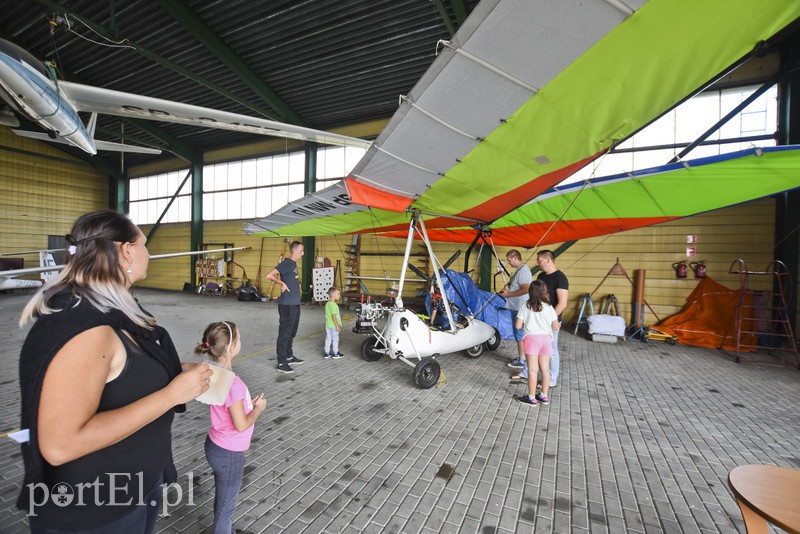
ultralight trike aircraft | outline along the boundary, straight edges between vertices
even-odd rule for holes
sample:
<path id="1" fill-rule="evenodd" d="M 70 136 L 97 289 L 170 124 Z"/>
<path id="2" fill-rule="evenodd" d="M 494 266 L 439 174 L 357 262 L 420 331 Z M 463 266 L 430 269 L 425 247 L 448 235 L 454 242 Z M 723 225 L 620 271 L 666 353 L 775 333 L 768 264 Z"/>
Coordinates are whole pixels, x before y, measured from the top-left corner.
<path id="1" fill-rule="evenodd" d="M 446 273 L 446 266 L 441 265 L 433 252 L 423 220 L 419 211 L 413 209 L 409 226 L 398 290 L 393 306 L 387 307 L 380 303 L 368 303 L 360 305 L 354 332 L 371 334 L 363 343 L 361 349 L 362 357 L 368 361 L 376 361 L 385 355 L 403 362 L 414 368 L 413 379 L 416 386 L 423 389 L 431 388 L 439 381 L 441 370 L 437 357 L 442 354 L 463 351 L 468 357 L 477 358 L 486 350 L 495 350 L 500 344 L 499 334 L 494 327 L 477 319 L 472 315 L 456 314 L 444 290 L 441 295 L 446 316 L 445 327 L 438 328 L 416 312 L 404 306 L 402 294 L 407 266 L 425 278 L 425 274 L 415 268 L 409 262 L 411 248 L 415 233 L 419 233 L 425 245 L 432 264 L 437 287 L 442 288 L 442 273 Z"/>

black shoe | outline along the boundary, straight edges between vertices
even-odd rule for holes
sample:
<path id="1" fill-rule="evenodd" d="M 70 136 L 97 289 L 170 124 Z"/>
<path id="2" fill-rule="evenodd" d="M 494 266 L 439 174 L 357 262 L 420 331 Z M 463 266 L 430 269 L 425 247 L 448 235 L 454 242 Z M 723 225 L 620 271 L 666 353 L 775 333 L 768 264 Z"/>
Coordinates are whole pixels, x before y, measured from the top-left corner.
<path id="1" fill-rule="evenodd" d="M 341 353 L 337 353 L 333 355 L 333 359 L 341 359 L 343 355 Z"/>
<path id="2" fill-rule="evenodd" d="M 288 373 L 294 373 L 294 370 L 287 364 L 279 364 L 277 367 L 278 372 L 290 374 Z"/>
<path id="3" fill-rule="evenodd" d="M 537 407 L 538 403 L 537 399 L 531 400 L 528 395 L 521 395 L 519 396 L 514 396 L 514 399 L 518 402 L 527 406 L 532 407 Z"/>
<path id="4" fill-rule="evenodd" d="M 303 364 L 304 362 L 305 361 L 295 357 L 292 357 L 292 358 L 288 360 L 288 363 L 296 365 Z"/>

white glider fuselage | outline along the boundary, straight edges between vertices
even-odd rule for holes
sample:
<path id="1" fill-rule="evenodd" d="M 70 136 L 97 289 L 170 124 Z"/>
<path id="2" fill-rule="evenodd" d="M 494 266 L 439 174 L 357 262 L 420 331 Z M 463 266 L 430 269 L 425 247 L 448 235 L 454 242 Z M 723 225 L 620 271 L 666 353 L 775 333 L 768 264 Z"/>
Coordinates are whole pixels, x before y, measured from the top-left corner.
<path id="1" fill-rule="evenodd" d="M 93 155 L 97 152 L 94 142 L 84 126 L 73 103 L 58 88 L 39 61 L 26 51 L 7 41 L 0 40 L 0 96 L 10 105 L 46 130 L 67 141 L 77 147 Z"/>
<path id="2" fill-rule="evenodd" d="M 262 118 L 249 116 L 151 97 L 53 79 L 43 65 L 25 50 L 10 42 L 0 38 L 0 96 L 16 110 L 24 114 L 47 131 L 56 143 L 62 139 L 93 155 L 100 149 L 132 152 L 159 153 L 157 149 L 94 140 L 94 117 L 99 114 L 192 125 L 205 128 L 211 128 L 288 138 L 328 145 L 367 148 L 372 144 L 367 140 Z M 42 133 L 14 130 L 19 135 L 42 139 Z M 88 125 L 83 124 L 77 112 L 93 113 Z"/>

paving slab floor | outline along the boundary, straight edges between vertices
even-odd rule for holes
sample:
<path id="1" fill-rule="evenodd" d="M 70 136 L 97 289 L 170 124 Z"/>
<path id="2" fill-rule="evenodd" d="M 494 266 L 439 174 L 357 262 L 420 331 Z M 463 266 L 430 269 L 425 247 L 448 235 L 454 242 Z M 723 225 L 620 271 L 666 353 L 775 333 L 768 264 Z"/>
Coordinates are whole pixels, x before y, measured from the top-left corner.
<path id="1" fill-rule="evenodd" d="M 305 361 L 292 376 L 276 373 L 277 304 L 240 302 L 233 298 L 138 289 L 135 296 L 170 332 L 183 359 L 193 360 L 192 351 L 209 321 L 232 320 L 242 329 L 242 350 L 233 367 L 254 394 L 265 392 L 269 406 L 256 424 L 236 514 L 236 527 L 255 533 L 514 533 L 691 533 L 744 532 L 744 523 L 726 482 L 729 470 L 743 464 L 768 464 L 800 469 L 800 371 L 766 355 L 751 363 L 736 363 L 719 351 L 653 342 L 594 343 L 565 329 L 559 338 L 562 364 L 560 382 L 547 406 L 526 407 L 511 398 L 525 392 L 525 384 L 510 384 L 507 363 L 516 353 L 515 343 L 505 340 L 498 350 L 472 360 L 456 353 L 439 357 L 447 383 L 422 391 L 412 384 L 411 367 L 397 360 L 363 361 L 359 348 L 365 337 L 351 333 L 355 314 L 343 308 L 342 360 L 323 360 L 324 310 L 316 304 L 304 305 L 294 353 Z M 182 495 L 175 491 L 168 497 L 176 502 L 158 522 L 157 532 L 191 534 L 210 531 L 214 492 L 213 478 L 202 448 L 209 423 L 208 406 L 192 401 L 186 413 L 177 415 L 173 427 L 173 447 Z M 19 428 L 18 356 L 26 331 L 15 325 L 30 294 L 0 294 L 0 388 L 0 436 Z M 23 478 L 19 446 L 6 437 L 0 440 L 0 532 L 26 532 L 27 518 L 13 506 Z"/>

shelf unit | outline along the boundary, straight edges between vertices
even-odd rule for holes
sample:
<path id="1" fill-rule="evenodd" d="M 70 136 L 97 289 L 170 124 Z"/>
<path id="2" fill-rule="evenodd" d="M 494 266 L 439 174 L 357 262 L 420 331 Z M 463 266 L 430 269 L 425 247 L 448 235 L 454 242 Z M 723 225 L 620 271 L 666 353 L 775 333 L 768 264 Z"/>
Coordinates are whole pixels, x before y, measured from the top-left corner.
<path id="1" fill-rule="evenodd" d="M 233 281 L 238 279 L 235 273 L 235 263 L 233 260 L 233 251 L 225 252 L 221 258 L 209 258 L 204 254 L 198 256 L 195 265 L 195 271 L 197 279 L 197 287 L 207 287 L 209 282 L 213 282 L 219 285 L 221 294 L 224 295 L 230 292 L 234 291 L 233 285 Z M 221 248 L 233 248 L 236 246 L 232 243 L 210 242 L 201 244 L 202 250 Z"/>

